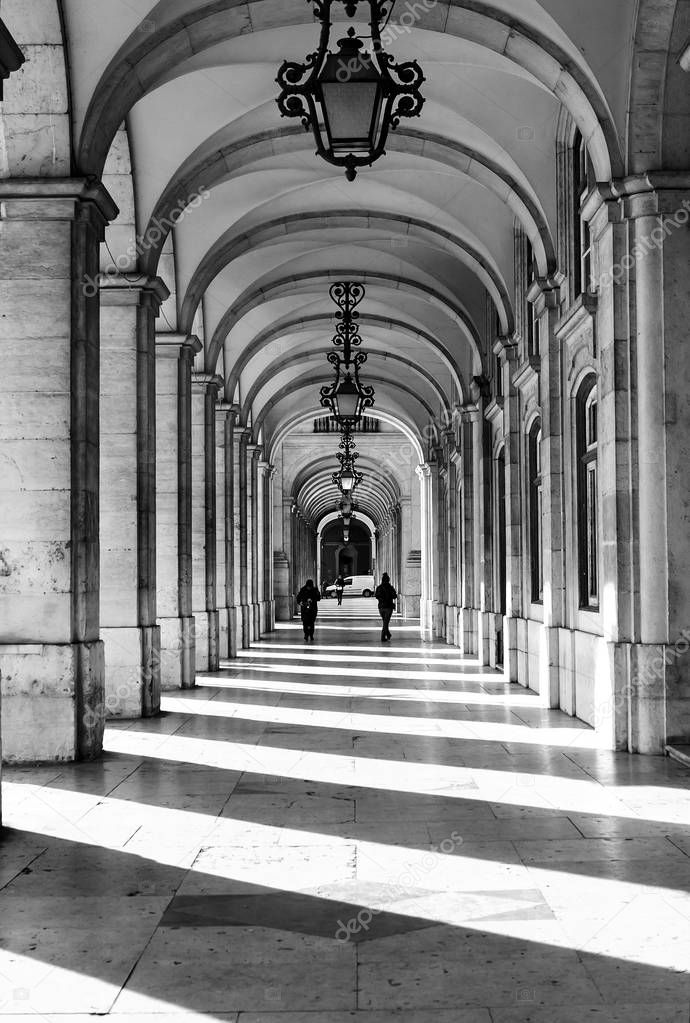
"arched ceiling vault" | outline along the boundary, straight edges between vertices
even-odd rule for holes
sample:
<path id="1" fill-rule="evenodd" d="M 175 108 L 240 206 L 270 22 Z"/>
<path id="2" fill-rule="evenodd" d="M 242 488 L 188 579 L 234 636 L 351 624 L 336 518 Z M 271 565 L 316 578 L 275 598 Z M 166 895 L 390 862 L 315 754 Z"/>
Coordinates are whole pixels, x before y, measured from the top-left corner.
<path id="1" fill-rule="evenodd" d="M 324 382 L 324 374 L 322 370 L 307 377 L 301 376 L 284 385 L 268 398 L 254 417 L 253 434 L 254 441 L 258 437 L 260 429 L 271 412 L 288 399 L 293 403 L 300 396 L 313 406 L 314 397 L 318 394 L 318 389 Z M 413 412 L 408 412 L 403 416 L 408 422 L 411 418 L 421 429 L 425 423 L 434 420 L 435 410 L 408 384 L 390 379 L 379 371 L 374 374 L 369 374 L 367 380 L 377 388 L 377 397 L 380 402 L 382 396 L 382 385 L 389 385 L 388 390 L 405 399 Z M 322 409 L 316 416 L 325 414 Z"/>
<path id="2" fill-rule="evenodd" d="M 337 467 L 335 452 L 337 448 L 337 437 L 334 437 L 334 455 L 311 460 L 301 468 L 295 477 L 292 487 L 292 497 L 301 509 L 314 520 L 329 511 L 333 511 L 340 496 L 330 477 Z M 401 494 L 400 487 L 393 473 L 362 452 L 356 466 L 364 475 L 364 480 L 356 489 L 354 499 L 359 508 L 370 516 L 376 523 L 380 522 L 388 510 L 400 500 Z"/>
<path id="3" fill-rule="evenodd" d="M 318 351 L 307 354 L 300 352 L 285 357 L 278 366 L 269 365 L 254 382 L 245 397 L 240 414 L 240 421 L 243 426 L 247 425 L 255 403 L 262 390 L 266 389 L 270 393 L 270 384 L 277 378 L 277 371 L 291 370 L 291 376 L 296 380 L 302 380 L 306 366 L 315 371 L 316 379 L 321 380 L 333 377 L 333 372 L 325 360 L 323 352 Z M 367 348 L 368 359 L 362 371 L 365 382 L 375 384 L 386 379 L 381 373 L 380 365 L 390 362 L 405 368 L 405 375 L 420 378 L 416 385 L 414 379 L 409 381 L 413 388 L 420 387 L 425 391 L 431 391 L 438 403 L 447 413 L 450 409 L 450 397 L 431 374 L 421 365 L 414 362 L 395 353 L 392 344 L 388 350 L 375 349 L 370 344 Z M 408 393 L 419 394 L 415 389 L 407 391 L 408 384 L 396 384 Z M 438 410 L 427 404 L 433 417 Z"/>
<path id="4" fill-rule="evenodd" d="M 499 157 L 483 153 L 467 143 L 417 128 L 402 125 L 388 137 L 387 148 L 389 152 L 415 152 L 432 162 L 436 162 L 474 179 L 492 191 L 500 202 L 506 203 L 521 223 L 532 243 L 540 275 L 545 277 L 553 273 L 556 267 L 555 248 L 551 231 L 539 198 L 527 179 L 504 149 Z M 167 230 L 161 236 L 158 226 L 169 224 L 172 211 L 178 208 L 181 196 L 194 196 L 242 173 L 249 173 L 257 160 L 277 157 L 288 152 L 310 153 L 313 148 L 312 140 L 301 127 L 289 124 L 238 140 L 234 137 L 227 141 L 229 125 L 210 138 L 180 167 L 160 197 L 143 232 L 145 243 L 145 272 L 155 273 Z M 288 232 L 292 224 L 300 225 L 306 214 L 295 215 L 291 218 L 285 217 L 276 226 L 283 225 Z M 329 213 L 330 218 L 361 216 L 361 211 L 334 210 Z M 369 222 L 374 228 L 377 215 L 387 219 L 386 215 L 368 211 Z M 410 217 L 409 226 L 420 226 Z M 436 226 L 439 236 L 444 233 Z M 317 217 L 316 213 L 306 216 Z"/>
<path id="5" fill-rule="evenodd" d="M 267 284 L 258 281 L 243 293 L 221 319 L 208 346 L 206 367 L 209 372 L 214 372 L 218 356 L 229 333 L 240 320 L 258 306 L 281 294 L 294 294 L 297 287 L 304 284 L 314 291 L 318 282 L 323 282 L 319 292 L 326 297 L 330 283 L 340 280 L 355 280 L 365 285 L 372 283 L 383 283 L 392 291 L 401 290 L 419 294 L 426 302 L 441 309 L 457 326 L 471 347 L 477 373 L 481 372 L 484 360 L 481 341 L 477 328 L 460 303 L 434 289 L 422 289 L 416 281 L 399 275 L 379 273 L 364 273 L 356 267 L 343 267 L 320 272 L 308 271 L 301 274 L 286 274 Z"/>
<path id="6" fill-rule="evenodd" d="M 226 383 L 226 392 L 233 395 L 244 369 L 253 358 L 284 336 L 295 334 L 318 327 L 323 340 L 325 350 L 327 340 L 334 334 L 333 313 L 325 312 L 285 319 L 275 323 L 270 327 L 258 333 L 247 345 L 230 370 Z M 468 392 L 464 381 L 452 356 L 440 340 L 427 331 L 400 319 L 362 313 L 359 322 L 365 338 L 367 327 L 381 327 L 395 335 L 405 335 L 415 340 L 422 340 L 438 355 L 448 371 L 449 378 L 455 386 L 463 401 L 468 400 Z M 274 361 L 274 365 L 280 366 L 280 361 Z"/>
<path id="7" fill-rule="evenodd" d="M 147 31 L 136 29 L 123 43 L 96 85 L 83 121 L 77 161 L 80 171 L 100 175 L 115 133 L 133 105 L 162 82 L 186 71 L 185 64 L 226 40 L 265 30 L 304 24 L 314 29 L 312 11 L 305 5 L 280 5 L 234 0 L 162 0 L 144 15 Z M 416 31 L 431 35 L 445 34 L 470 41 L 487 50 L 505 57 L 556 95 L 570 111 L 589 144 L 600 181 L 622 172 L 621 148 L 611 109 L 595 76 L 575 46 L 546 11 L 535 3 L 512 4 L 510 10 L 488 0 L 447 0 L 421 12 Z M 302 60 L 302 52 L 293 56 Z"/>
<path id="8" fill-rule="evenodd" d="M 514 237 L 516 224 L 532 244 L 537 274 L 558 281 L 556 139 L 566 110 L 586 140 L 597 179 L 603 183 L 625 174 L 626 128 L 633 43 L 639 56 L 638 91 L 646 86 L 644 69 L 653 60 L 654 42 L 634 28 L 637 10 L 663 8 L 663 39 L 679 36 L 674 0 L 455 0 L 413 5 L 415 24 L 400 31 L 390 48 L 396 60 L 419 58 L 426 76 L 422 117 L 404 122 L 389 137 L 386 156 L 351 182 L 315 156 L 313 138 L 295 122 L 280 119 L 275 101 L 277 67 L 284 58 L 300 60 L 315 47 L 318 31 L 309 3 L 277 0 L 142 0 L 124 5 L 61 0 L 69 44 L 75 173 L 101 176 L 103 168 L 124 212 L 108 233 L 109 246 L 125 248 L 137 231 L 136 270 L 163 278 L 172 294 L 158 328 L 204 336 L 195 368 L 224 373 L 226 398 L 240 403 L 240 420 L 265 440 L 268 453 L 309 417 L 325 414 L 318 406 L 318 389 L 333 377 L 324 357 L 333 333 L 333 306 L 327 291 L 334 280 L 355 279 L 367 288 L 360 321 L 368 359 L 362 377 L 376 387 L 376 415 L 399 428 L 420 461 L 439 422 L 457 404 L 468 401 L 471 377 L 492 372 L 495 341 L 516 331 Z M 675 85 L 665 106 L 676 110 Z M 125 141 L 133 159 L 122 159 Z"/>
<path id="9" fill-rule="evenodd" d="M 424 451 L 420 436 L 412 426 L 396 415 L 379 407 L 375 407 L 367 412 L 369 416 L 395 428 L 406 440 L 419 463 L 424 462 Z M 287 417 L 267 442 L 267 460 L 272 461 L 275 456 L 278 446 L 294 431 L 309 421 L 319 417 L 324 411 L 314 406 L 305 410 Z"/>

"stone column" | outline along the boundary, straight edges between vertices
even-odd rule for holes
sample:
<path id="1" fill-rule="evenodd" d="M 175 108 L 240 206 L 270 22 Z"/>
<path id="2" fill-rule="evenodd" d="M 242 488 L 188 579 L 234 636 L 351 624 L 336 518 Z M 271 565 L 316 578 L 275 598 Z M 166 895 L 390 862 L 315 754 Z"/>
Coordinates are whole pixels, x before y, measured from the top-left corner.
<path id="1" fill-rule="evenodd" d="M 231 652 L 231 620 L 233 552 L 232 483 L 232 439 L 231 420 L 234 415 L 233 406 L 228 403 L 220 402 L 215 407 L 215 428 L 216 530 L 216 603 L 218 615 L 218 661 L 234 656 Z"/>
<path id="2" fill-rule="evenodd" d="M 291 498 L 283 495 L 281 487 L 275 487 L 274 521 L 279 523 L 280 528 L 277 532 L 278 543 L 273 554 L 274 596 L 275 600 L 275 615 L 277 621 L 289 621 L 292 615 L 292 604 L 291 589 L 292 567 L 291 524 L 292 516 L 291 509 L 292 503 Z"/>
<path id="3" fill-rule="evenodd" d="M 445 632 L 447 642 L 454 645 L 458 643 L 457 630 L 458 617 L 457 596 L 457 564 L 458 560 L 457 543 L 457 459 L 454 430 L 450 429 L 444 432 L 447 462 L 446 479 L 446 526 L 447 536 L 445 548 L 447 556 L 446 573 L 446 593 Z"/>
<path id="4" fill-rule="evenodd" d="M 433 604 L 434 582 L 434 555 L 433 551 L 434 533 L 432 518 L 433 512 L 431 489 L 431 469 L 427 463 L 422 463 L 415 469 L 420 481 L 421 525 L 421 588 L 420 611 L 420 630 L 423 639 L 428 640 L 433 638 Z"/>
<path id="5" fill-rule="evenodd" d="M 534 304 L 538 319 L 540 359 L 540 383 L 542 439 L 542 497 L 543 501 L 542 538 L 544 582 L 543 599 L 544 624 L 539 662 L 539 691 L 543 704 L 548 707 L 558 707 L 560 682 L 559 653 L 559 630 L 564 624 L 565 588 L 565 571 L 562 438 L 561 347 L 555 337 L 555 329 L 559 316 L 560 287 L 544 282 L 535 282 L 528 294 L 528 300 Z"/>
<path id="6" fill-rule="evenodd" d="M 476 426 L 473 431 L 474 449 L 474 524 L 475 577 L 476 583 L 475 596 L 478 608 L 477 653 L 481 664 L 490 665 L 495 648 L 495 621 L 493 595 L 494 588 L 493 563 L 492 474 L 493 470 L 492 453 L 492 430 L 485 414 L 490 401 L 489 383 L 484 376 L 473 377 L 471 395 L 478 412 Z"/>
<path id="7" fill-rule="evenodd" d="M 244 428 L 238 431 L 239 437 L 239 557 L 239 586 L 241 625 L 241 645 L 244 650 L 250 647 L 252 636 L 251 581 L 251 571 L 249 543 L 249 535 L 251 511 L 249 497 L 250 478 L 249 463 L 251 456 L 248 450 L 251 430 Z"/>
<path id="8" fill-rule="evenodd" d="M 464 656 L 476 655 L 478 651 L 478 614 L 476 592 L 476 582 L 478 575 L 475 535 L 476 525 L 475 502 L 475 446 L 474 434 L 479 430 L 479 411 L 475 405 L 464 407 L 461 414 L 462 460 L 463 473 L 462 498 L 461 509 L 463 541 L 463 567 L 461 585 L 461 610 L 459 618 L 460 647 Z"/>
<path id="9" fill-rule="evenodd" d="M 101 282 L 101 343 L 100 570 L 101 637 L 105 645 L 105 701 L 107 717 L 132 718 L 152 716 L 160 710 L 160 629 L 156 622 L 156 490 L 155 321 L 161 304 L 169 295 L 168 289 L 160 279 L 107 276 Z"/>
<path id="10" fill-rule="evenodd" d="M 259 582 L 260 572 L 259 529 L 260 525 L 259 512 L 259 478 L 258 465 L 261 454 L 261 446 L 251 443 L 247 445 L 248 461 L 247 471 L 248 529 L 249 602 L 251 609 L 251 640 L 259 640 L 261 631 L 260 612 Z"/>
<path id="11" fill-rule="evenodd" d="M 156 564 L 158 620 L 161 628 L 161 686 L 162 690 L 193 687 L 195 682 L 195 626 L 192 610 L 192 569 L 191 526 L 192 504 L 191 443 L 191 375 L 194 356 L 203 347 L 197 337 L 174 334 L 158 334 L 156 340 L 156 505 L 157 527 Z"/>
<path id="12" fill-rule="evenodd" d="M 232 520 L 232 570 L 230 574 L 231 588 L 230 642 L 231 656 L 235 658 L 242 646 L 241 551 L 242 540 L 241 517 L 242 490 L 240 477 L 243 457 L 243 429 L 236 424 L 236 415 L 239 409 L 233 406 L 235 417 L 230 417 L 229 431 L 231 436 L 232 470 L 228 477 L 231 484 L 229 491 L 229 498 Z"/>
<path id="13" fill-rule="evenodd" d="M 632 646 L 629 749 L 642 753 L 663 753 L 666 744 L 690 744 L 690 584 L 688 571 L 690 486 L 688 479 L 690 420 L 688 397 L 690 382 L 687 347 L 690 300 L 687 287 L 687 271 L 690 260 L 690 175 L 658 172 L 625 182 L 624 209 L 632 228 L 631 276 L 634 280 L 636 330 L 634 338 L 637 402 L 638 495 L 636 528 L 638 576 L 636 642 Z"/>
<path id="14" fill-rule="evenodd" d="M 14 762 L 89 759 L 100 755 L 104 722 L 104 651 L 99 636 L 99 246 L 107 223 L 118 210 L 100 183 L 74 179 L 0 180 L 0 277 L 2 292 L 0 323 L 0 413 L 2 489 L 0 498 L 0 674 L 2 694 L 2 741 L 5 759 Z"/>
<path id="15" fill-rule="evenodd" d="M 218 615 L 216 604 L 216 465 L 215 412 L 218 394 L 223 385 L 222 377 L 193 371 L 192 378 L 192 609 L 195 620 L 196 654 L 196 671 L 212 671 L 218 669 Z"/>
<path id="16" fill-rule="evenodd" d="M 520 450 L 520 419 L 519 396 L 513 380 L 513 375 L 517 361 L 517 345 L 506 338 L 501 340 L 500 356 L 503 378 L 506 493 L 506 611 L 504 619 L 504 673 L 507 682 L 518 682 L 518 638 L 517 621 L 522 615 L 522 556 L 521 535 L 522 521 L 520 483 L 521 479 Z"/>
<path id="17" fill-rule="evenodd" d="M 271 480 L 273 468 L 267 461 L 258 461 L 260 507 L 259 553 L 260 569 L 260 588 L 261 632 L 269 632 L 272 628 L 272 621 L 271 598 L 272 594 L 271 583 L 272 557 L 272 507 Z"/>

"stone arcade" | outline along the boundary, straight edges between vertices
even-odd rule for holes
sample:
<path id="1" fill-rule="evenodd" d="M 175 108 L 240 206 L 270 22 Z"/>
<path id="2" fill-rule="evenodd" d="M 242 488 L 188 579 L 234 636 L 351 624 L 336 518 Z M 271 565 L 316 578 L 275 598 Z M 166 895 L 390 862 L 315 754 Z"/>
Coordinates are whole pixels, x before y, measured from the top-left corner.
<path id="1" fill-rule="evenodd" d="M 686 355 L 690 314 L 690 3 L 686 0 L 440 0 L 394 4 L 388 37 L 397 59 L 419 59 L 425 74 L 423 115 L 390 133 L 384 157 L 350 181 L 315 156 L 312 135 L 277 114 L 275 70 L 315 46 L 314 11 L 303 0 L 1 0 L 0 39 L 0 719 L 8 849 L 14 830 L 42 832 L 39 820 L 18 813 L 16 788 L 36 789 L 66 771 L 77 791 L 105 798 L 95 779 L 121 769 L 125 736 L 146 735 L 139 766 L 173 726 L 175 708 L 189 714 L 221 679 L 211 710 L 221 712 L 229 683 L 274 690 L 277 652 L 295 643 L 295 595 L 308 576 L 329 584 L 334 570 L 389 572 L 399 592 L 400 686 L 424 689 L 409 663 L 438 676 L 438 691 L 461 682 L 468 665 L 486 682 L 487 701 L 531 707 L 534 744 L 545 726 L 545 771 L 552 770 L 557 728 L 591 751 L 561 773 L 584 784 L 596 760 L 602 788 L 627 770 L 633 784 L 686 788 L 688 773 L 662 755 L 690 764 L 690 361 Z M 328 286 L 350 279 L 366 286 L 360 321 L 377 401 L 355 436 L 364 481 L 357 489 L 352 544 L 337 542 L 337 492 L 331 483 L 338 438 L 318 401 L 334 319 Z M 362 672 L 405 733 L 405 711 L 395 709 L 395 663 L 383 683 L 367 606 L 348 641 L 347 620 L 324 600 L 321 619 L 333 632 L 348 731 L 366 730 L 349 687 Z M 419 1010 L 422 1023 L 578 1022 L 590 1016 L 517 1013 L 513 988 L 495 1010 L 486 998 L 294 1004 L 331 1023 L 327 1010 Z M 314 646 L 298 663 L 288 651 L 280 681 L 320 683 L 312 713 L 327 718 L 327 669 Z M 485 726 L 511 723 L 490 707 L 476 718 L 475 752 L 455 750 L 438 775 L 461 769 L 491 771 Z M 430 810 L 389 842 L 418 850 L 449 835 Z M 112 999 L 49 1003 L 36 996 L 32 1012 L 110 1012 Z M 253 1008 L 272 1021 L 288 1009 L 254 995 L 227 1003 L 228 1020 Z M 535 840 L 618 839 L 627 830 L 541 831 L 536 811 Z M 246 697 L 255 724 L 282 721 L 276 700 Z M 633 841 L 665 841 L 649 821 L 690 824 L 686 803 L 678 816 L 650 816 Z M 394 735 L 381 735 L 364 756 L 407 760 Z M 222 733 L 223 718 L 205 739 L 256 745 L 262 733 Z M 0 995 L 0 1013 L 24 1013 L 14 980 Z M 343 887 L 334 912 L 337 920 L 366 896 Z M 460 725 L 477 692 L 458 711 L 446 739 L 471 741 Z M 690 1000 L 684 989 L 665 1015 L 638 1017 L 670 1023 Z M 303 688 L 287 702 L 286 730 L 309 694 Z M 300 748 L 307 758 L 328 747 L 328 731 Z M 599 1005 L 585 988 L 562 1003 Z M 380 817 L 381 843 L 398 810 Z M 478 785 L 487 807 L 503 795 Z M 226 772 L 259 770 L 229 758 Z M 282 773 L 277 754 L 260 776 Z M 499 759 L 516 752 L 506 731 Z M 679 891 L 689 888 L 673 852 Z M 125 1012 L 162 1011 L 139 1002 Z M 690 852 L 685 832 L 672 849 Z"/>

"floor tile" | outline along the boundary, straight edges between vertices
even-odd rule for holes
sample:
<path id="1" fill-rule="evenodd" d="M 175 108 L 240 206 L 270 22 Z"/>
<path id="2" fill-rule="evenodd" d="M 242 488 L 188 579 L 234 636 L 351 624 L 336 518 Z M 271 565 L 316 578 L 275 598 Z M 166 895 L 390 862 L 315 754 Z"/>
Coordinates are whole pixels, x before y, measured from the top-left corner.
<path id="1" fill-rule="evenodd" d="M 189 692 L 164 694 L 162 717 L 109 725 L 103 762 L 4 772 L 5 831 L 0 841 L 0 1023 L 39 1017 L 51 1023 L 84 1023 L 95 1013 L 134 1023 L 347 1023 L 687 1023 L 690 1018 L 690 771 L 660 758 L 631 757 L 590 748 L 592 731 L 562 714 L 538 707 L 535 697 L 441 644 L 418 642 L 412 629 L 396 629 L 394 648 L 381 650 L 355 617 L 339 622 L 335 606 L 315 646 L 304 649 L 298 628 L 282 628 Z"/>

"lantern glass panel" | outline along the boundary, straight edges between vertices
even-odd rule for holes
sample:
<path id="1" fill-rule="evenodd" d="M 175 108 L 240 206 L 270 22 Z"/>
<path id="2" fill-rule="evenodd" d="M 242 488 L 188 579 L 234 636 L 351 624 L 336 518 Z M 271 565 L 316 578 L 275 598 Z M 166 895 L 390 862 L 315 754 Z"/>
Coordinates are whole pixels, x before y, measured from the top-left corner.
<path id="1" fill-rule="evenodd" d="M 383 90 L 380 78 L 368 54 L 350 53 L 346 49 L 337 54 L 329 53 L 319 81 L 325 128 L 330 150 L 334 153 L 369 153 L 375 148 L 383 100 Z"/>
<path id="2" fill-rule="evenodd" d="M 356 386 L 352 378 L 348 375 L 338 388 L 334 396 L 337 418 L 342 421 L 353 421 L 357 419 L 359 410 L 360 396 Z"/>

